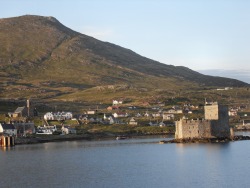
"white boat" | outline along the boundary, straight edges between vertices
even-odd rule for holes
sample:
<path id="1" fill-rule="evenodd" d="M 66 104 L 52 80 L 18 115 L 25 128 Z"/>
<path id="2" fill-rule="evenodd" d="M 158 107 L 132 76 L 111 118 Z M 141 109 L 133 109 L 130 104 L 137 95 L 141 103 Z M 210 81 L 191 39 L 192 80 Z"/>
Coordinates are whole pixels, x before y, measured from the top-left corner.
<path id="1" fill-rule="evenodd" d="M 125 136 L 118 136 L 117 135 L 116 140 L 123 140 L 129 138 Z"/>
<path id="2" fill-rule="evenodd" d="M 49 135 L 53 134 L 53 131 L 50 129 L 41 129 L 43 130 L 39 130 L 35 133 L 38 134 L 44 134 Z"/>

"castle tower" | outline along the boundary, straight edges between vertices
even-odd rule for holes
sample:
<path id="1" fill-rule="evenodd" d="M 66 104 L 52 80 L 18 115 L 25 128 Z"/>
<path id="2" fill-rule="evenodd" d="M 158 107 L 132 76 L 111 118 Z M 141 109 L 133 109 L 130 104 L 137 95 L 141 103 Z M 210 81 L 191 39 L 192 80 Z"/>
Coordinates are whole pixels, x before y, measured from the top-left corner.
<path id="1" fill-rule="evenodd" d="M 219 118 L 219 106 L 217 102 L 214 102 L 210 103 L 206 103 L 204 107 L 205 115 L 205 119 L 208 120 L 218 120 Z"/>
<path id="2" fill-rule="evenodd" d="M 220 105 L 219 106 L 217 102 L 211 102 L 213 103 L 208 103 L 204 106 L 205 116 L 205 120 L 207 120 L 211 121 L 211 127 L 212 133 L 211 131 L 212 136 L 217 137 L 230 137 L 229 118 L 228 111 L 228 107 L 226 106 Z"/>

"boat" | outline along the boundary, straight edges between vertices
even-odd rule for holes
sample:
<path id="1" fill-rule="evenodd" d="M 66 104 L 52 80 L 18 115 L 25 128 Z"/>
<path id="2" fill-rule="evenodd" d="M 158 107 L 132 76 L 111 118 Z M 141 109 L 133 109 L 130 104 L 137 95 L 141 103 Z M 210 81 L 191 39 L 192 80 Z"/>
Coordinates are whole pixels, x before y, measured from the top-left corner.
<path id="1" fill-rule="evenodd" d="M 129 138 L 125 136 L 118 136 L 117 135 L 116 140 L 123 140 Z"/>

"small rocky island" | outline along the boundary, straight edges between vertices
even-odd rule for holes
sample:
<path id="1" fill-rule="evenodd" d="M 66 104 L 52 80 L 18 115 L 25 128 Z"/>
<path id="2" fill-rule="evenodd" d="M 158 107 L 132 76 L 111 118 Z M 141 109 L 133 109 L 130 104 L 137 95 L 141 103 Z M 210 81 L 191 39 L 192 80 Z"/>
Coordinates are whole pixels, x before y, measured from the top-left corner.
<path id="1" fill-rule="evenodd" d="M 225 142 L 243 140 L 250 140 L 250 136 L 234 136 L 234 132 L 232 128 L 229 127 L 229 122 L 228 107 L 220 105 L 216 102 L 211 102 L 209 103 L 205 102 L 204 110 L 205 114 L 205 119 L 192 120 L 182 119 L 175 122 L 176 126 L 175 139 L 171 140 L 164 141 L 164 140 L 159 143 L 210 143 Z"/>

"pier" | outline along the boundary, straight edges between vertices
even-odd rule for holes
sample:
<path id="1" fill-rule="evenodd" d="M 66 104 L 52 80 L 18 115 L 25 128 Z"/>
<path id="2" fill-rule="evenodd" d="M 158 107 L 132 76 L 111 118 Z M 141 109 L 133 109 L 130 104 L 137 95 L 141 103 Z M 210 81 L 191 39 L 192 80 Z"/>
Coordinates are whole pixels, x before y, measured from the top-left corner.
<path id="1" fill-rule="evenodd" d="M 15 146 L 15 137 L 13 136 L 0 136 L 0 146 L 3 147 L 10 147 Z"/>

